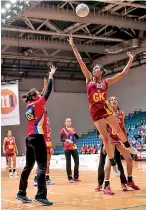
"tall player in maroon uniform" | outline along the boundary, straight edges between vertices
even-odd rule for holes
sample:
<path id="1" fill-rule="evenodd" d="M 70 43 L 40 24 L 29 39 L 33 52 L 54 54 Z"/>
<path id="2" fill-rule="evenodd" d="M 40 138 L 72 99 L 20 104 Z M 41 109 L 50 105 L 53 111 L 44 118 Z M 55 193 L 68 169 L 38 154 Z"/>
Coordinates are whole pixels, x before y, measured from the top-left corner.
<path id="1" fill-rule="evenodd" d="M 13 137 L 12 132 L 10 129 L 7 134 L 7 137 L 4 138 L 3 145 L 3 152 L 6 156 L 8 161 L 9 175 L 11 178 L 14 174 L 16 176 L 18 175 L 16 171 L 16 155 L 18 155 L 18 151 L 17 146 L 15 141 L 15 137 Z M 12 161 L 13 163 L 13 169 L 11 168 L 12 166 Z"/>
<path id="2" fill-rule="evenodd" d="M 109 139 L 111 143 L 113 146 L 113 154 L 115 149 L 115 148 L 121 153 L 125 160 L 127 164 L 127 175 L 128 173 L 127 183 L 122 183 L 123 179 L 122 180 L 123 174 L 123 169 L 122 164 L 119 169 L 120 173 L 121 182 L 121 186 L 124 191 L 127 191 L 127 185 L 133 189 L 135 190 L 139 190 L 140 188 L 134 184 L 136 183 L 133 182 L 132 173 L 132 159 L 129 151 L 122 145 L 120 140 L 119 138 L 110 126 L 107 126 L 107 130 L 109 135 Z M 124 133 L 127 138 L 127 136 L 124 120 L 124 112 L 121 111 L 118 106 L 118 101 L 117 97 L 110 97 L 109 102 L 110 105 L 120 127 Z M 111 191 L 110 184 L 109 180 L 111 171 L 111 165 L 109 161 L 107 161 L 105 168 L 105 180 L 104 193 L 113 195 L 114 193 Z M 100 185 L 98 185 L 97 189 L 99 190 L 103 187 Z M 119 157 L 120 159 L 120 156 Z"/>
<path id="3" fill-rule="evenodd" d="M 45 105 L 49 97 L 52 90 L 52 86 L 53 76 L 56 70 L 57 69 L 53 66 L 49 68 L 51 68 L 51 72 L 49 72 L 49 76 L 47 88 L 43 96 L 35 89 L 31 89 L 28 93 L 26 97 L 26 103 L 28 102 L 27 106 L 26 107 L 25 116 L 28 122 L 28 125 L 26 141 L 26 165 L 23 170 L 21 176 L 19 186 L 19 190 L 16 196 L 17 199 L 22 201 L 26 203 L 29 203 L 33 201 L 27 198 L 26 191 L 28 183 L 28 178 L 31 172 L 36 160 L 38 167 L 38 172 L 37 176 L 38 188 L 37 193 L 35 197 L 35 201 L 43 204 L 48 206 L 53 205 L 53 202 L 48 201 L 47 196 L 47 190 L 45 176 L 46 169 L 47 163 L 47 150 L 44 137 L 45 136 L 47 135 L 47 116 L 46 112 Z"/>
<path id="4" fill-rule="evenodd" d="M 122 72 L 110 78 L 103 80 L 102 81 L 102 77 L 105 72 L 104 68 L 99 65 L 95 65 L 93 69 L 92 73 L 90 72 L 85 64 L 82 59 L 73 41 L 72 35 L 71 35 L 68 40 L 78 61 L 82 71 L 86 79 L 86 86 L 89 104 L 90 115 L 103 140 L 104 145 L 106 150 L 112 166 L 113 166 L 114 171 L 118 173 L 117 167 L 113 157 L 112 148 L 111 144 L 108 139 L 108 134 L 106 128 L 106 124 L 109 124 L 116 133 L 120 139 L 121 139 L 125 146 L 133 154 L 137 154 L 137 150 L 135 148 L 131 147 L 126 137 L 120 127 L 108 103 L 107 98 L 107 93 L 109 86 L 120 80 L 122 78 L 127 74 L 132 64 L 134 58 L 134 54 L 128 53 L 129 60 L 126 66 Z"/>

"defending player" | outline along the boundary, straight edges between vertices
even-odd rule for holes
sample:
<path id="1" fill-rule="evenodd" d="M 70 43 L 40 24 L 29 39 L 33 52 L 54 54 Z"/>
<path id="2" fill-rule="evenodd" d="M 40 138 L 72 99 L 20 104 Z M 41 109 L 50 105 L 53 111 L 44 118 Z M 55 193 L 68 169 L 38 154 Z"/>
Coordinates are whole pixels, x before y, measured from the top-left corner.
<path id="1" fill-rule="evenodd" d="M 47 119 L 47 125 L 46 123 L 47 129 L 47 135 L 45 137 L 45 141 L 47 149 L 47 161 L 46 176 L 46 184 L 49 185 L 54 185 L 55 183 L 51 181 L 49 174 L 50 170 L 50 165 L 51 155 L 53 155 L 54 151 L 53 152 L 52 143 L 51 134 L 50 121 L 48 117 Z M 46 90 L 47 86 L 47 81 L 45 77 L 44 80 L 44 86 L 42 92 L 43 95 Z M 37 177 L 38 169 L 36 169 L 36 174 L 34 178 L 34 186 L 37 186 Z"/>
<path id="2" fill-rule="evenodd" d="M 137 186 L 135 184 L 132 177 L 132 159 L 130 154 L 128 150 L 124 147 L 119 138 L 110 126 L 107 126 L 107 129 L 110 141 L 113 146 L 113 154 L 115 150 L 115 156 L 119 171 L 120 171 L 121 185 L 122 189 L 125 191 L 127 191 L 127 186 L 128 186 L 135 190 L 139 190 L 140 188 Z M 109 99 L 109 103 L 116 118 L 118 122 L 120 127 L 124 133 L 127 138 L 127 135 L 124 122 L 124 112 L 121 111 L 118 106 L 118 101 L 117 97 L 110 97 Z M 109 161 L 110 160 L 108 160 L 105 167 L 105 180 L 104 193 L 107 194 L 113 195 L 114 193 L 111 191 L 110 184 L 109 180 L 111 171 L 111 165 Z M 121 163 L 120 157 L 120 153 L 122 154 L 127 164 L 127 171 L 128 177 L 126 182 L 125 177 L 123 167 Z M 101 178 L 97 180 L 103 180 L 101 173 L 102 169 L 100 167 L 98 171 L 98 176 Z M 102 182 L 98 181 L 100 182 L 96 189 L 96 190 L 100 190 L 102 187 Z M 116 152 L 115 148 L 120 152 Z M 101 167 L 104 167 L 104 163 L 103 166 Z"/>

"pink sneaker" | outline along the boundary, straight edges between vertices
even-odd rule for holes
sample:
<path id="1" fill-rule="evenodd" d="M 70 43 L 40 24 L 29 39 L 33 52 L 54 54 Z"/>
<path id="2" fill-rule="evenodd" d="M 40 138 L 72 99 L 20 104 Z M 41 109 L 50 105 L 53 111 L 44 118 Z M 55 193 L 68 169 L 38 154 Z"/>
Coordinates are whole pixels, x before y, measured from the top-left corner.
<path id="1" fill-rule="evenodd" d="M 102 190 L 102 185 L 100 185 L 98 184 L 95 189 L 95 191 L 99 191 Z"/>
<path id="2" fill-rule="evenodd" d="M 121 184 L 121 187 L 123 191 L 128 191 L 126 184 Z"/>
<path id="3" fill-rule="evenodd" d="M 140 190 L 140 188 L 136 185 L 135 184 L 133 181 L 132 182 L 128 182 L 128 187 L 130 187 L 135 190 Z"/>
<path id="4" fill-rule="evenodd" d="M 73 181 L 77 182 L 81 182 L 81 180 L 77 178 L 74 178 Z"/>
<path id="5" fill-rule="evenodd" d="M 74 183 L 74 181 L 75 180 L 71 179 L 70 178 L 69 183 Z"/>
<path id="6" fill-rule="evenodd" d="M 112 192 L 110 186 L 108 186 L 104 188 L 104 194 L 110 195 L 114 195 L 114 192 Z"/>

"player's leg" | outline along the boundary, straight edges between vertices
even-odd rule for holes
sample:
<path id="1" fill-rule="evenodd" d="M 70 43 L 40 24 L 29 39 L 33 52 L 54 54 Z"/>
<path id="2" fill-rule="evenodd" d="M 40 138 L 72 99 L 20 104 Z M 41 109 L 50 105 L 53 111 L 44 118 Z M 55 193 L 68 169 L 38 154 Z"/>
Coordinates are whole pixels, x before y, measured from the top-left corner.
<path id="1" fill-rule="evenodd" d="M 65 150 L 66 165 L 66 170 L 68 179 L 70 183 L 73 183 L 72 173 L 71 168 L 71 151 L 69 150 Z"/>
<path id="2" fill-rule="evenodd" d="M 31 138 L 32 137 L 27 137 L 26 140 L 26 164 L 22 172 L 20 179 L 19 187 L 19 191 L 16 197 L 17 199 L 21 200 L 26 203 L 31 202 L 31 200 L 27 198 L 26 193 L 26 191 L 28 183 L 28 178 L 35 163 L 35 158 L 34 151 L 30 144 Z"/>
<path id="3" fill-rule="evenodd" d="M 16 171 L 16 156 L 15 153 L 12 157 L 13 163 L 13 174 L 16 176 L 18 176 L 18 173 Z"/>
<path id="4" fill-rule="evenodd" d="M 72 156 L 74 160 L 74 181 L 78 181 L 77 182 L 81 181 L 79 178 L 79 157 L 77 149 L 73 150 L 72 151 Z"/>
<path id="5" fill-rule="evenodd" d="M 98 183 L 95 189 L 96 191 L 100 191 L 102 189 L 103 181 L 104 183 L 104 178 L 105 174 L 104 173 L 104 169 L 106 157 L 107 156 L 106 152 L 103 151 L 103 148 L 104 146 L 102 142 L 101 147 L 100 156 L 99 160 L 98 171 Z"/>
<path id="6" fill-rule="evenodd" d="M 110 181 L 111 169 L 111 164 L 108 158 L 107 159 L 105 166 L 105 175 L 104 190 L 104 194 L 113 195 L 114 195 L 114 194 L 111 189 L 110 187 L 110 183 L 109 179 Z M 113 145 L 112 150 L 113 156 L 114 154 L 114 149 L 115 149 Z"/>
<path id="7" fill-rule="evenodd" d="M 51 156 L 52 152 L 51 154 L 51 147 L 47 152 L 47 162 L 46 175 L 46 184 L 50 185 L 54 185 L 55 183 L 51 181 L 50 176 L 50 164 Z"/>
<path id="8" fill-rule="evenodd" d="M 119 172 L 117 168 L 116 164 L 114 160 L 114 156 L 111 143 L 108 138 L 107 127 L 106 121 L 104 119 L 100 119 L 102 120 L 99 120 L 95 122 L 94 123 L 99 132 L 102 137 L 102 140 L 106 151 L 112 167 L 114 168 L 112 169 L 116 172 L 115 173 L 119 174 Z"/>
<path id="9" fill-rule="evenodd" d="M 123 190 L 123 191 L 127 191 L 127 185 L 126 187 L 127 183 L 126 176 L 125 175 L 123 166 L 121 160 L 121 155 L 117 148 L 115 146 L 115 158 L 118 168 L 118 169 L 120 172 L 121 187 Z"/>
<path id="10" fill-rule="evenodd" d="M 8 159 L 6 155 L 6 167 L 8 167 Z"/>
<path id="11" fill-rule="evenodd" d="M 9 172 L 9 176 L 12 177 L 13 176 L 12 169 L 11 160 L 11 156 L 7 155 L 8 164 Z"/>
<path id="12" fill-rule="evenodd" d="M 113 130 L 117 135 L 122 142 L 123 142 L 125 147 L 128 148 L 129 152 L 132 154 L 137 154 L 137 151 L 134 147 L 130 146 L 129 142 L 126 137 L 122 130 L 121 129 L 117 120 L 115 116 L 113 115 L 108 116 L 105 120 L 106 120 L 106 121 Z"/>
<path id="13" fill-rule="evenodd" d="M 117 145 L 117 148 L 124 158 L 127 164 L 127 168 L 128 180 L 128 186 L 135 190 L 139 190 L 140 188 L 137 186 L 135 184 L 133 180 L 132 173 L 132 160 L 131 156 L 129 152 L 126 148 L 123 147 L 123 145 Z"/>
<path id="14" fill-rule="evenodd" d="M 34 186 L 35 186 L 39 185 L 37 184 L 37 180 L 38 168 L 36 168 L 35 173 L 34 182 Z"/>

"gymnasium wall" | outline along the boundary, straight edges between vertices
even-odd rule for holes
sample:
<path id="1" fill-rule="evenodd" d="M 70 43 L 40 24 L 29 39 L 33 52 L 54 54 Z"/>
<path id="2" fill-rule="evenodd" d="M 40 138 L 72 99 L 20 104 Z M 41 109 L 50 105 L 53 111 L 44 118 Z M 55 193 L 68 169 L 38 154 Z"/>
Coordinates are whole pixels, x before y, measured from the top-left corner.
<path id="1" fill-rule="evenodd" d="M 53 145 L 60 142 L 59 135 L 59 131 L 64 125 L 64 118 L 68 117 L 72 118 L 73 124 L 79 134 L 85 132 L 89 129 L 93 129 L 94 128 L 93 124 L 90 119 L 88 108 L 87 99 L 85 88 L 85 81 L 77 81 L 57 80 L 54 81 L 55 87 L 54 89 L 60 92 L 52 92 L 52 93 L 48 101 L 47 106 L 48 115 L 51 121 Z M 119 97 L 120 101 L 120 106 L 123 111 L 127 114 L 135 109 L 139 109 L 146 110 L 146 66 L 143 66 L 136 69 L 131 69 L 127 76 L 119 82 L 110 87 L 108 96 L 115 95 Z M 1 132 L 2 141 L 6 134 L 8 129 L 11 129 L 16 139 L 20 154 L 25 152 L 25 145 L 26 121 L 24 115 L 25 108 L 25 104 L 20 100 L 20 117 L 21 125 L 15 126 L 8 126 L 2 127 Z M 43 85 L 43 79 L 27 79 L 20 83 L 19 87 L 20 95 L 32 87 L 36 87 L 41 92 Z"/>

